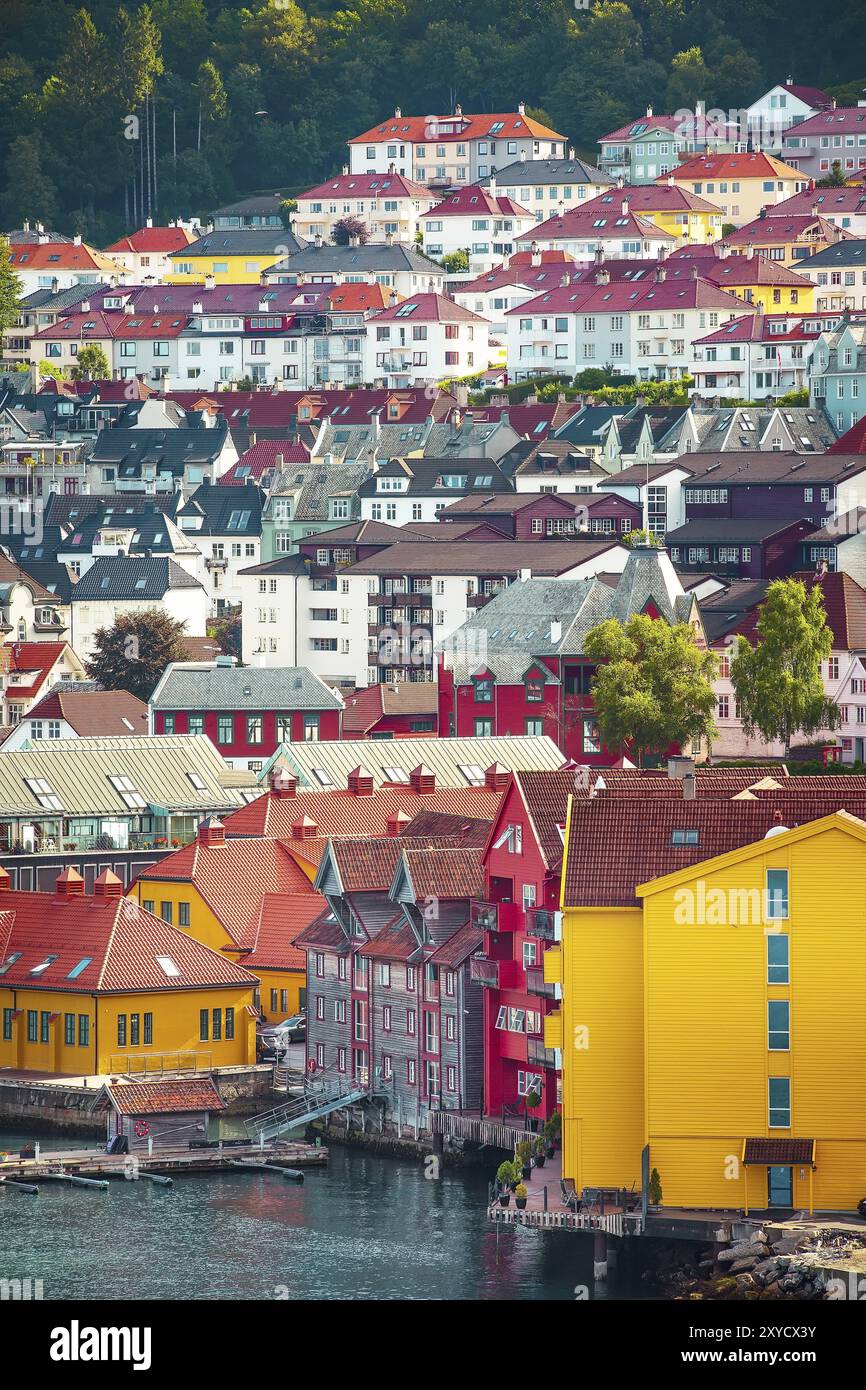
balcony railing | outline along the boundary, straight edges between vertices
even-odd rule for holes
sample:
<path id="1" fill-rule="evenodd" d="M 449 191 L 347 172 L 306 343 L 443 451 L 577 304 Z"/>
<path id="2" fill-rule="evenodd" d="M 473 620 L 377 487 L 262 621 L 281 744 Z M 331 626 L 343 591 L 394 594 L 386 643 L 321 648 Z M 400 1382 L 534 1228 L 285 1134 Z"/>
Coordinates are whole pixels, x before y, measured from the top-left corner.
<path id="1" fill-rule="evenodd" d="M 561 914 L 548 909 L 534 909 L 526 912 L 526 931 L 528 936 L 545 941 L 553 942 L 561 939 Z"/>
<path id="2" fill-rule="evenodd" d="M 556 987 L 553 983 L 549 983 L 544 980 L 543 969 L 536 967 L 528 967 L 526 973 L 527 989 L 529 993 L 551 999 L 556 999 Z"/>
<path id="3" fill-rule="evenodd" d="M 473 926 L 482 931 L 504 931 L 515 930 L 523 925 L 523 912 L 518 904 L 511 902 L 495 902 L 478 900 L 470 902 L 470 920 Z"/>
<path id="4" fill-rule="evenodd" d="M 486 987 L 500 988 L 500 966 L 504 963 L 482 957 L 474 956 L 470 958 L 470 979 Z"/>

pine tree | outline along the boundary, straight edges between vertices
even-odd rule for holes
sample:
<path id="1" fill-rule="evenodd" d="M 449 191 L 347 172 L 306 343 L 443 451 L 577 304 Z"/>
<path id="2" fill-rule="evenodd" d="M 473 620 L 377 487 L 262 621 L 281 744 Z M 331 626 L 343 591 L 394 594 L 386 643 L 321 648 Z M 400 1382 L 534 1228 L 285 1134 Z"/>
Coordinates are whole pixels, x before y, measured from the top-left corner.
<path id="1" fill-rule="evenodd" d="M 11 249 L 8 240 L 0 237 L 0 335 L 15 323 L 19 315 L 22 292 L 22 284 L 11 263 Z"/>

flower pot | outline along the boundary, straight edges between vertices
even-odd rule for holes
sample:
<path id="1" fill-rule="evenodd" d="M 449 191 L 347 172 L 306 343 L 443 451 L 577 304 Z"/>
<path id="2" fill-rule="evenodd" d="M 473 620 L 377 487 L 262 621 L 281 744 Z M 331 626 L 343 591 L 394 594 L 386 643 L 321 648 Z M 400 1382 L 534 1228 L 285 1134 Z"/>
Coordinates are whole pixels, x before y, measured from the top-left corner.
<path id="1" fill-rule="evenodd" d="M 531 1179 L 532 1169 L 531 1162 L 522 1166 L 522 1175 L 524 1181 Z"/>
<path id="2" fill-rule="evenodd" d="M 545 1154 L 537 1154 L 535 1157 L 535 1166 L 540 1169 L 545 1166 L 546 1158 Z"/>
<path id="3" fill-rule="evenodd" d="M 525 1197 L 520 1198 L 516 1196 L 515 1201 L 516 1207 L 521 1210 L 525 1209 L 527 1204 L 527 1198 Z"/>
<path id="4" fill-rule="evenodd" d="M 552 1144 L 548 1144 L 546 1151 L 546 1157 L 552 1160 L 555 1156 L 556 1152 L 555 1146 Z"/>
<path id="5" fill-rule="evenodd" d="M 499 1194 L 499 1203 L 503 1208 L 509 1206 L 511 1193 L 507 1190 Z"/>

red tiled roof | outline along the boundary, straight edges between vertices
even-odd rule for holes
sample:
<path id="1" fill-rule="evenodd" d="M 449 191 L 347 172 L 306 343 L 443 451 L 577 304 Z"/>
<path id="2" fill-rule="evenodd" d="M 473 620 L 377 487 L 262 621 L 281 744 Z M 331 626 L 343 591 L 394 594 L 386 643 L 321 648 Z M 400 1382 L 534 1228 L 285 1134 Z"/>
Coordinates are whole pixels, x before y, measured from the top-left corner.
<path id="1" fill-rule="evenodd" d="M 724 239 L 725 245 L 753 245 L 757 243 L 780 243 L 800 241 L 811 231 L 817 227 L 820 234 L 830 241 L 853 239 L 853 233 L 837 228 L 824 217 L 810 212 L 799 214 L 779 213 L 776 207 L 771 207 L 764 215 L 727 234 Z"/>
<path id="2" fill-rule="evenodd" d="M 11 263 L 16 270 L 68 271 L 72 270 L 89 271 L 98 270 L 117 273 L 117 263 L 103 253 L 85 244 L 76 245 L 72 242 L 51 242 L 44 244 L 24 243 L 11 245 Z"/>
<path id="3" fill-rule="evenodd" d="M 677 166 L 672 175 L 677 182 L 687 181 L 701 181 L 707 179 L 734 179 L 741 180 L 754 178 L 778 180 L 784 179 L 802 182 L 805 178 L 799 171 L 772 156 L 762 152 L 698 155 Z M 666 182 L 670 174 L 658 175 L 657 183 Z M 798 133 L 803 127 L 798 125 Z"/>
<path id="4" fill-rule="evenodd" d="M 98 310 L 85 313 L 80 312 L 62 317 L 52 326 L 42 329 L 32 336 L 36 339 L 68 340 L 165 339 L 178 337 L 187 326 L 188 316 L 184 314 L 131 314 Z"/>
<path id="5" fill-rule="evenodd" d="M 787 92 L 793 95 L 811 107 L 831 106 L 832 98 L 821 89 L 812 86 L 786 83 L 782 84 Z"/>
<path id="6" fill-rule="evenodd" d="M 486 323 L 488 321 L 452 301 L 432 291 L 413 295 L 373 316 L 372 322 L 377 323 L 397 318 L 401 320 L 446 322 L 459 321 Z M 407 312 L 412 305 L 416 306 L 412 313 Z"/>
<path id="7" fill-rule="evenodd" d="M 484 933 L 468 922 L 461 927 L 429 956 L 429 961 L 447 969 L 455 969 L 483 945 Z"/>
<path id="8" fill-rule="evenodd" d="M 796 126 L 797 137 L 807 136 L 834 135 L 856 132 L 866 134 L 866 107 L 862 106 L 842 107 L 818 112 Z"/>
<path id="9" fill-rule="evenodd" d="M 618 205 L 601 212 L 597 209 L 590 214 L 586 205 L 558 214 L 520 234 L 515 240 L 520 243 L 551 239 L 597 241 L 609 238 L 620 239 L 637 237 L 641 239 L 666 240 L 673 245 L 676 240 L 673 234 L 664 231 L 650 221 L 636 213 L 630 207 L 624 215 Z"/>
<path id="10" fill-rule="evenodd" d="M 4 987 L 85 993 L 125 993 L 176 990 L 217 986 L 253 986 L 255 978 L 225 957 L 148 912 L 131 898 L 4 891 L 0 895 L 3 912 L 15 914 L 6 953 L 21 952 L 20 958 L 2 976 Z M 178 973 L 168 975 L 158 963 L 159 956 L 173 961 Z M 31 972 L 49 956 L 56 958 L 35 977 Z M 69 974 L 86 956 L 91 960 L 73 979 Z"/>
<path id="11" fill-rule="evenodd" d="M 350 138 L 349 144 L 375 144 L 395 138 L 410 142 L 444 143 L 454 141 L 465 141 L 492 136 L 503 141 L 527 135 L 562 142 L 566 138 L 521 112 L 428 116 L 413 116 L 394 115 L 360 135 Z"/>
<path id="12" fill-rule="evenodd" d="M 16 695 L 27 698 L 35 696 L 50 672 L 61 658 L 68 645 L 66 642 L 16 642 L 6 644 L 3 649 L 4 654 L 9 654 L 8 671 L 21 673 L 33 672 L 33 681 L 27 685 L 17 683 L 7 691 L 7 699 Z"/>
<path id="13" fill-rule="evenodd" d="M 408 847 L 404 849 L 405 861 L 417 901 L 467 899 L 484 896 L 484 879 L 480 848 L 440 846 L 415 848 L 413 841 L 403 840 Z"/>
<path id="14" fill-rule="evenodd" d="M 405 853 L 410 860 L 413 883 L 418 897 L 437 896 L 444 898 L 471 897 L 483 887 L 480 878 L 473 878 L 458 857 L 467 855 L 480 867 L 479 848 L 456 847 L 451 837 L 432 837 L 410 838 L 405 834 L 401 836 L 382 836 L 362 839 L 342 838 L 331 841 L 330 850 L 344 893 L 355 893 L 388 890 L 401 857 Z M 434 861 L 428 870 L 418 866 L 418 858 Z M 450 866 L 457 876 L 452 881 L 446 876 Z M 439 884 L 438 890 L 428 888 L 434 880 Z M 473 886 L 466 892 L 462 891 L 470 880 Z M 423 889 L 416 885 L 416 872 Z"/>
<path id="15" fill-rule="evenodd" d="M 302 931 L 321 915 L 322 899 L 315 893 L 294 894 L 267 892 L 262 897 L 258 909 L 237 941 L 238 962 L 249 970 L 274 969 L 288 969 L 301 970 L 305 969 L 305 952 L 295 945 L 295 941 Z M 227 947 L 223 950 L 234 951 L 235 947 Z"/>
<path id="16" fill-rule="evenodd" d="M 358 173 L 339 175 L 296 196 L 296 201 L 300 204 L 307 201 L 331 198 L 403 198 L 429 200 L 431 195 L 425 186 L 396 173 Z"/>
<path id="17" fill-rule="evenodd" d="M 221 486 L 243 485 L 248 478 L 258 481 L 266 471 L 272 470 L 279 471 L 284 467 L 294 464 L 304 464 L 309 462 L 310 454 L 306 445 L 286 439 L 259 439 L 218 479 Z M 239 476 L 239 471 L 242 467 L 250 471 Z"/>
<path id="18" fill-rule="evenodd" d="M 827 448 L 827 453 L 847 455 L 856 454 L 866 454 L 866 415 L 864 415 L 831 445 Z"/>
<path id="19" fill-rule="evenodd" d="M 145 735 L 148 731 L 148 706 L 129 692 L 109 690 L 75 692 L 70 690 L 58 691 L 54 689 L 29 709 L 27 719 L 63 719 L 81 736 L 122 736 L 134 734 Z"/>
<path id="20" fill-rule="evenodd" d="M 673 212 L 688 210 L 719 215 L 720 208 L 711 202 L 672 183 L 642 185 L 626 185 L 605 190 L 581 205 L 580 211 L 597 214 L 610 208 L 619 209 L 623 201 L 627 201 L 630 209 L 639 214 L 657 212 Z"/>
<path id="21" fill-rule="evenodd" d="M 759 284 L 788 286 L 805 289 L 811 288 L 812 282 L 806 277 L 797 274 L 780 263 L 758 253 L 751 256 L 733 255 L 717 258 L 714 262 L 702 264 L 701 274 L 722 288 L 726 285 L 742 286 Z"/>
<path id="22" fill-rule="evenodd" d="M 190 882 L 236 944 L 245 939 L 251 919 L 258 910 L 264 893 L 312 895 L 309 879 L 275 837 L 262 839 L 228 839 L 223 843 L 205 844 L 198 840 L 150 867 L 137 881 L 143 894 L 149 895 L 151 886 L 163 881 Z M 242 810 L 250 810 L 258 803 L 254 802 Z M 282 801 L 279 805 L 292 805 L 297 803 Z M 302 813 L 296 810 L 293 820 Z"/>
<path id="23" fill-rule="evenodd" d="M 705 276 L 676 278 L 666 270 L 664 279 L 657 281 L 654 277 L 638 281 L 612 279 L 608 284 L 583 283 L 557 287 L 506 312 L 506 317 L 546 312 L 559 314 L 599 312 L 606 313 L 642 312 L 649 308 L 655 310 L 701 308 L 727 308 L 732 312 L 742 306 L 742 302 Z M 799 285 L 810 285 L 801 278 L 794 277 Z M 731 257 L 732 262 L 743 258 Z"/>
<path id="24" fill-rule="evenodd" d="M 409 388 L 398 390 L 360 388 L 356 390 L 315 388 L 305 391 L 220 392 L 210 396 L 200 391 L 174 391 L 166 393 L 167 398 L 176 401 L 186 409 L 195 409 L 206 399 L 224 416 L 230 428 L 242 425 L 250 430 L 281 429 L 288 435 L 294 421 L 302 424 L 332 416 L 339 408 L 341 424 L 368 424 L 371 415 L 375 410 L 383 411 L 382 420 L 387 420 L 386 411 L 389 401 L 398 400 L 403 408 L 399 419 L 408 423 L 422 423 L 431 413 L 440 419 L 458 403 L 444 391 L 431 396 L 422 389 Z M 302 403 L 310 407 L 310 416 L 300 417 L 299 412 Z"/>
<path id="25" fill-rule="evenodd" d="M 358 954 L 365 957 L 402 960 L 408 960 L 421 950 L 417 937 L 400 913 L 388 922 L 377 935 L 360 947 Z"/>
<path id="26" fill-rule="evenodd" d="M 508 197 L 495 195 L 478 185 L 468 185 L 448 193 L 440 203 L 422 215 L 422 220 L 428 218 L 435 219 L 453 216 L 473 216 L 485 213 L 494 216 L 533 217 L 529 210 Z"/>
<path id="27" fill-rule="evenodd" d="M 395 687 L 383 683 L 359 690 L 346 698 L 342 721 L 343 733 L 367 733 L 385 716 L 397 715 L 438 716 L 438 694 L 436 685 L 429 682 L 407 682 L 400 683 Z"/>
<path id="28" fill-rule="evenodd" d="M 861 187 L 845 187 L 841 188 L 812 188 L 800 191 L 780 203 L 773 205 L 774 216 L 793 215 L 813 215 L 816 211 L 823 216 L 829 217 L 834 214 L 860 213 L 866 215 L 866 191 Z"/>
<path id="29" fill-rule="evenodd" d="M 223 1110 L 225 1105 L 211 1077 L 124 1083 L 116 1083 L 105 1088 L 115 1108 L 123 1115 L 168 1114 Z"/>
<path id="30" fill-rule="evenodd" d="M 348 951 L 349 942 L 345 932 L 333 916 L 330 907 L 325 907 L 310 925 L 300 932 L 295 939 L 295 945 L 300 948 L 317 947 L 326 949 Z"/>
<path id="31" fill-rule="evenodd" d="M 327 311 L 338 314 L 347 313 L 375 312 L 388 307 L 391 291 L 385 286 L 378 283 L 372 285 L 361 283 L 346 282 L 338 285 L 326 294 Z M 404 297 L 398 295 L 399 301 Z"/>
<path id="32" fill-rule="evenodd" d="M 177 251 L 192 243 L 196 238 L 180 226 L 145 226 L 129 235 L 123 237 L 104 250 L 106 254 L 116 253 L 163 254 Z"/>
<path id="33" fill-rule="evenodd" d="M 798 796 L 783 793 L 752 800 L 696 800 L 604 797 L 572 802 L 568 854 L 564 873 L 563 902 L 568 906 L 636 906 L 636 886 L 761 840 L 778 823 L 777 810 L 784 816 L 781 823 L 790 828 L 843 809 L 866 821 L 866 794 L 838 785 L 848 779 L 835 777 L 833 787 Z M 696 829 L 699 843 L 679 845 L 671 843 L 674 829 Z"/>

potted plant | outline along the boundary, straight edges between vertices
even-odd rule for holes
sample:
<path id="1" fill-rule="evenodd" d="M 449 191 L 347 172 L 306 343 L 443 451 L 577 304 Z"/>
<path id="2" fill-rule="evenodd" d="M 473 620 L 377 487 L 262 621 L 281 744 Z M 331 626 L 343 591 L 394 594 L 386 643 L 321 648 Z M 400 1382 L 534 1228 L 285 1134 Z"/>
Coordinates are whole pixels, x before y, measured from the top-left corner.
<path id="1" fill-rule="evenodd" d="M 517 1208 L 521 1210 L 525 1209 L 527 1204 L 528 1191 L 525 1184 L 521 1183 L 516 1187 L 515 1194 L 515 1204 Z"/>
<path id="2" fill-rule="evenodd" d="M 561 1115 L 560 1111 L 554 1111 L 545 1123 L 544 1128 L 544 1135 L 546 1142 L 546 1149 L 547 1157 L 551 1158 L 555 1156 L 556 1149 L 561 1137 Z"/>
<path id="3" fill-rule="evenodd" d="M 510 1201 L 511 1187 L 514 1180 L 514 1165 L 508 1160 L 501 1162 L 497 1171 L 496 1178 L 499 1189 L 498 1199 L 501 1206 L 507 1207 Z"/>
<path id="4" fill-rule="evenodd" d="M 661 1206 L 662 1200 L 662 1187 L 660 1175 L 657 1168 L 653 1168 L 650 1175 L 648 1187 L 648 1204 L 653 1207 L 657 1207 Z"/>
<path id="5" fill-rule="evenodd" d="M 517 1143 L 515 1151 L 516 1164 L 520 1170 L 522 1178 L 525 1180 L 531 1179 L 532 1166 L 531 1159 L 532 1150 L 530 1140 L 524 1139 Z"/>
<path id="6" fill-rule="evenodd" d="M 533 1154 L 535 1166 L 542 1169 L 545 1166 L 546 1158 L 546 1142 L 543 1136 L 539 1135 L 535 1140 L 533 1144 Z"/>

